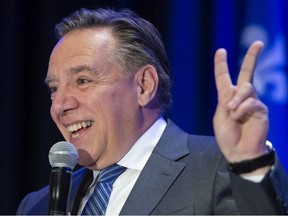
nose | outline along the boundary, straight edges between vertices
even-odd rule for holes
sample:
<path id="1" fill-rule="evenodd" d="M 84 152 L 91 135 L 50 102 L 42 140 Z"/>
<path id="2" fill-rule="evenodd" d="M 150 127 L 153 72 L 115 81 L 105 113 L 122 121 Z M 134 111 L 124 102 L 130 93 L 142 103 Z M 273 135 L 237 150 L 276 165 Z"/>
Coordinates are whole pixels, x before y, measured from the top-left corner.
<path id="1" fill-rule="evenodd" d="M 51 108 L 51 112 L 52 112 L 57 115 L 65 115 L 69 112 L 78 108 L 79 107 L 79 103 L 77 99 L 74 95 L 67 91 L 62 90 L 58 90 L 57 92 L 53 94 L 51 98 L 52 100 Z"/>

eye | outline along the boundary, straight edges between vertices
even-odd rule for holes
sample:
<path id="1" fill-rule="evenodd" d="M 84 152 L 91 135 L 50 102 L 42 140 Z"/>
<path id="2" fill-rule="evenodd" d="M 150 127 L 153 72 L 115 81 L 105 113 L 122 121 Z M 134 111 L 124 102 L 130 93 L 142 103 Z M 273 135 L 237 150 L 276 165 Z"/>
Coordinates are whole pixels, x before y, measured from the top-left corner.
<path id="1" fill-rule="evenodd" d="M 87 79 L 81 78 L 80 77 L 77 81 L 78 84 L 81 85 L 88 83 L 92 82 L 91 81 Z"/>
<path id="2" fill-rule="evenodd" d="M 49 87 L 50 94 L 51 94 L 55 93 L 58 89 L 58 87 L 56 86 L 49 86 L 48 89 Z"/>

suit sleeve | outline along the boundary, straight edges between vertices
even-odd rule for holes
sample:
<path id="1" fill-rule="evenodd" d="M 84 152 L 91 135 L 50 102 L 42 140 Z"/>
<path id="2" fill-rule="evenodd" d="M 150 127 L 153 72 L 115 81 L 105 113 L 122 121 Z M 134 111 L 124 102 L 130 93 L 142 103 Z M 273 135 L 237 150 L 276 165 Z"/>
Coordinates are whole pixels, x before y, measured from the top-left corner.
<path id="1" fill-rule="evenodd" d="M 19 215 L 47 215 L 48 211 L 48 191 L 48 187 L 46 187 L 38 191 L 32 192 L 26 195 L 23 199 L 18 207 L 16 214 Z"/>
<path id="2" fill-rule="evenodd" d="M 22 200 L 19 206 L 18 207 L 16 214 L 17 215 L 27 215 L 29 211 L 27 208 L 27 206 L 31 206 L 29 204 L 31 199 L 30 199 L 33 193 L 30 193 L 26 195 Z"/>
<path id="3" fill-rule="evenodd" d="M 25 196 L 18 207 L 16 214 L 17 215 L 24 215 L 25 214 L 24 211 L 25 206 L 27 201 L 29 198 L 29 194 Z"/>
<path id="4" fill-rule="evenodd" d="M 244 214 L 257 215 L 255 214 L 268 215 L 287 214 L 288 212 L 287 206 L 286 204 L 288 200 L 288 179 L 286 174 L 284 170 L 278 160 L 277 158 L 273 169 L 270 171 L 260 183 L 255 183 L 244 179 L 234 173 L 230 172 L 232 194 L 235 200 L 238 209 L 240 214 Z"/>

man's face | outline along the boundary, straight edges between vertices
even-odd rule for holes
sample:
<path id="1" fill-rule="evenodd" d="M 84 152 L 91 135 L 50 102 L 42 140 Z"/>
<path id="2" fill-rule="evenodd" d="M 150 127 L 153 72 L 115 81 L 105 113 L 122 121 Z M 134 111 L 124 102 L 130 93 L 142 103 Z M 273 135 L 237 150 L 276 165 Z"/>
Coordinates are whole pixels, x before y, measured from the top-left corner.
<path id="1" fill-rule="evenodd" d="M 113 60 L 112 55 L 115 48 L 115 41 L 108 29 L 88 29 L 86 30 L 76 30 L 69 33 L 62 38 L 55 47 L 50 57 L 49 66 L 46 81 L 51 91 L 51 116 L 64 137 L 68 141 L 74 144 L 78 150 L 79 156 L 79 164 L 92 169 L 101 169 L 118 161 L 125 155 L 140 134 L 138 126 L 139 106 L 137 96 L 140 91 L 134 76 L 124 77 L 122 67 Z"/>

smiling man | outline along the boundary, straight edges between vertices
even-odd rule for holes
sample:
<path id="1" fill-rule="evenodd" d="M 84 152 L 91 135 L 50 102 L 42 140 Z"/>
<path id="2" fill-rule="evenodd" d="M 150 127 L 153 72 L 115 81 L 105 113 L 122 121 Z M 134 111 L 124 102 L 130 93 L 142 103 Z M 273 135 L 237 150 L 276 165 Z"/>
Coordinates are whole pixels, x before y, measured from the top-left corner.
<path id="1" fill-rule="evenodd" d="M 117 61 L 114 52 L 116 48 L 116 40 L 113 38 L 112 31 L 106 28 L 79 30 L 71 32 L 61 39 L 53 51 L 50 60 L 46 82 L 51 90 L 51 96 L 52 102 L 51 111 L 51 115 L 56 124 L 65 138 L 76 146 L 79 151 L 79 164 L 92 169 L 100 170 L 119 161 L 125 155 L 135 142 L 160 116 L 160 105 L 158 111 L 149 116 L 147 111 L 143 109 L 144 113 L 138 113 L 139 102 L 142 106 L 146 106 L 150 98 L 146 98 L 146 95 L 154 96 L 157 86 L 156 82 L 151 86 L 148 79 L 157 79 L 157 74 L 154 68 L 149 65 L 145 66 L 134 76 L 125 72 L 121 66 Z M 139 124 L 139 119 L 143 115 L 147 115 L 149 119 L 145 120 L 144 124 Z"/>
<path id="2" fill-rule="evenodd" d="M 267 107 L 257 98 L 252 83 L 252 79 L 257 58 L 263 46 L 261 42 L 252 43 L 243 62 L 237 84 L 232 85 L 226 59 L 226 51 L 220 48 L 215 55 L 215 77 L 218 94 L 218 104 L 214 119 L 214 129 L 216 138 L 190 135 L 181 130 L 170 120 L 164 117 L 165 111 L 171 106 L 171 76 L 164 47 L 159 33 L 153 25 L 127 9 L 119 12 L 106 9 L 89 10 L 81 9 L 62 21 L 56 28 L 60 40 L 51 53 L 46 82 L 51 91 L 51 116 L 66 140 L 74 144 L 79 152 L 79 163 L 83 168 L 74 173 L 70 199 L 69 212 L 73 214 L 98 214 L 94 194 L 98 190 L 102 173 L 115 165 L 125 167 L 113 184 L 106 203 L 102 205 L 103 210 L 100 214 L 112 215 L 183 214 L 272 214 L 286 213 L 285 205 L 288 201 L 288 179 L 277 158 L 273 149 L 265 144 L 269 125 Z M 48 214 L 49 186 L 27 195 L 20 204 L 17 214 Z"/>

